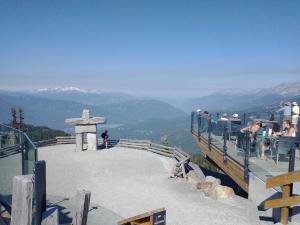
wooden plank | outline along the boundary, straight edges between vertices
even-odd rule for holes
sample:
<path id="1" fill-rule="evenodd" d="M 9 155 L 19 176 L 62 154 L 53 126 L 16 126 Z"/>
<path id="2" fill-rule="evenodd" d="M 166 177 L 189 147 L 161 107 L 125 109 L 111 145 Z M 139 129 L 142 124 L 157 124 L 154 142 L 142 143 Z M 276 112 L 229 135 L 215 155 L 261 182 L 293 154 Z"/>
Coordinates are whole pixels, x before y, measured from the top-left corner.
<path id="1" fill-rule="evenodd" d="M 159 151 L 170 154 L 173 154 L 173 151 L 165 150 L 166 149 L 161 149 L 157 147 L 151 145 L 150 148 L 151 149 L 155 149 L 153 150 Z"/>
<path id="2" fill-rule="evenodd" d="M 187 179 L 187 177 L 185 169 L 185 163 L 181 163 L 181 167 L 183 174 L 183 178 L 186 179 Z"/>
<path id="3" fill-rule="evenodd" d="M 89 208 L 91 193 L 90 191 L 84 190 L 77 190 L 76 194 L 75 201 L 73 216 L 72 225 L 87 225 L 87 221 Z"/>
<path id="4" fill-rule="evenodd" d="M 267 200 L 265 203 L 264 208 L 266 209 L 275 208 L 279 208 L 287 206 L 292 206 L 299 205 L 300 203 L 300 196 L 293 196 L 295 197 L 279 198 L 281 199 Z"/>
<path id="5" fill-rule="evenodd" d="M 184 151 L 179 148 L 175 148 L 175 150 L 179 152 L 183 155 L 188 158 L 189 157 L 191 157 L 191 155 L 190 155 Z"/>
<path id="6" fill-rule="evenodd" d="M 151 141 L 151 145 L 161 148 L 170 150 L 174 150 L 174 147 L 162 145 L 163 144 L 152 143 Z"/>
<path id="7" fill-rule="evenodd" d="M 33 185 L 32 178 L 33 180 L 33 175 L 27 175 L 23 176 L 15 176 L 13 179 L 13 187 L 12 204 L 11 225 L 31 225 L 32 223 L 32 212 L 33 190 Z"/>
<path id="8" fill-rule="evenodd" d="M 59 213 L 58 208 L 54 207 L 49 207 L 51 208 L 47 208 L 46 211 L 43 212 L 41 225 L 59 225 Z"/>
<path id="9" fill-rule="evenodd" d="M 209 150 L 207 140 L 202 137 L 201 136 L 199 141 L 197 134 L 193 134 L 193 136 L 196 142 L 202 151 L 203 155 L 204 154 L 214 162 L 221 170 L 232 178 L 244 191 L 248 192 L 248 184 L 244 179 L 244 170 L 243 166 L 239 164 L 229 157 L 228 158 L 227 163 L 224 163 L 223 156 L 222 152 L 215 146 L 213 144 Z"/>
<path id="10" fill-rule="evenodd" d="M 288 223 L 289 211 L 289 207 L 282 207 L 281 210 L 281 222 L 282 224 L 286 224 Z M 290 185 L 284 185 L 282 188 L 282 198 L 285 199 L 290 197 L 290 189 L 291 191 Z"/>
<path id="11" fill-rule="evenodd" d="M 284 174 L 268 179 L 266 183 L 266 188 L 271 188 L 279 186 L 281 186 L 297 182 L 300 182 L 300 171 L 294 171 L 296 172 L 292 172 Z"/>
<path id="12" fill-rule="evenodd" d="M 152 211 L 137 215 L 138 216 L 129 217 L 131 218 L 124 219 L 118 222 L 118 225 L 124 225 L 133 224 L 131 223 L 135 224 L 136 222 L 136 221 L 144 219 L 148 219 L 148 217 L 150 221 L 150 217 L 154 215 L 155 214 L 164 213 L 165 215 L 165 208 L 158 208 L 160 209 L 152 210 Z M 150 223 L 150 225 L 154 225 L 152 224 Z M 161 223 L 157 223 L 155 224 L 159 224 Z M 147 220 L 146 222 L 148 222 Z"/>

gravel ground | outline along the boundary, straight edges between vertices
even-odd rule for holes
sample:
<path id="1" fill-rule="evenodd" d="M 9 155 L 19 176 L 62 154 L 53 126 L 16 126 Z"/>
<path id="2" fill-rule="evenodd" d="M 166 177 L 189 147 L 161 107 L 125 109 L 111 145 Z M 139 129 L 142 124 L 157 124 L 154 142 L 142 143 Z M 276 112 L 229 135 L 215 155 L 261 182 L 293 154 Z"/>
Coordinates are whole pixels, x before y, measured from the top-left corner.
<path id="1" fill-rule="evenodd" d="M 165 207 L 167 212 L 167 225 L 197 225 L 201 224 L 220 225 L 256 225 L 260 224 L 256 207 L 248 200 L 238 197 L 227 200 L 213 200 L 206 197 L 199 192 L 195 190 L 181 179 L 172 179 L 168 178 L 175 161 L 172 159 L 160 156 L 149 152 L 137 150 L 116 147 L 108 150 L 94 151 L 74 152 L 75 145 L 58 145 L 54 146 L 44 147 L 39 149 L 39 160 L 46 160 L 47 164 L 47 191 L 48 195 L 70 197 L 74 196 L 77 188 L 84 188 L 92 191 L 91 201 L 95 204 L 101 206 L 101 212 L 97 221 L 89 224 L 107 225 L 114 224 L 120 219 L 130 217 L 157 208 Z M 103 212 L 104 209 L 108 212 L 109 216 L 102 216 L 108 214 Z"/>

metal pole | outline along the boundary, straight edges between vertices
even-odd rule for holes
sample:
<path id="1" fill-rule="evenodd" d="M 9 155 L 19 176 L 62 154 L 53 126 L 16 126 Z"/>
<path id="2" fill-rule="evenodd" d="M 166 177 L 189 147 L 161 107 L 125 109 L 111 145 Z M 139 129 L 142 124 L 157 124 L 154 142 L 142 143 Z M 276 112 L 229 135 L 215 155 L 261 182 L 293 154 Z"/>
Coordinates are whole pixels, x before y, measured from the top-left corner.
<path id="1" fill-rule="evenodd" d="M 224 140 L 223 145 L 223 160 L 226 164 L 227 162 L 227 121 L 224 121 L 224 125 L 223 136 L 223 142 Z"/>
<path id="2" fill-rule="evenodd" d="M 250 133 L 251 132 L 247 131 L 246 136 L 246 146 L 244 160 L 244 180 L 248 182 L 249 180 L 249 163 L 250 147 Z"/>
<path id="3" fill-rule="evenodd" d="M 198 139 L 200 142 L 201 132 L 201 117 L 199 113 L 198 115 Z"/>
<path id="4" fill-rule="evenodd" d="M 191 112 L 191 134 L 193 131 L 194 117 L 194 112 Z"/>
<path id="5" fill-rule="evenodd" d="M 209 150 L 211 150 L 211 132 L 212 130 L 211 117 L 209 117 L 208 124 L 209 122 L 208 127 L 208 140 Z"/>

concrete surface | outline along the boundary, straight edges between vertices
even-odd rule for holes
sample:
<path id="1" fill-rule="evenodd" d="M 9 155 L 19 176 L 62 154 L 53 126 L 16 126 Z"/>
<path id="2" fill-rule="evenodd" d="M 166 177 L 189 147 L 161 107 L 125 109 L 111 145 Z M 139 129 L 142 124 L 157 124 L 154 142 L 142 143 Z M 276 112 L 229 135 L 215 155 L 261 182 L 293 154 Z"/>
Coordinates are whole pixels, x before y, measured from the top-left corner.
<path id="1" fill-rule="evenodd" d="M 262 224 L 258 218 L 259 216 L 255 205 L 248 200 L 238 197 L 227 200 L 213 200 L 206 197 L 201 193 L 195 190 L 188 184 L 181 179 L 172 179 L 168 178 L 172 168 L 175 163 L 175 160 L 144 151 L 115 147 L 108 150 L 75 152 L 75 145 L 58 145 L 54 146 L 44 147 L 39 149 L 39 160 L 46 160 L 47 164 L 47 194 L 54 196 L 59 196 L 70 197 L 74 196 L 77 188 L 85 188 L 92 191 L 91 202 L 102 207 L 113 215 L 109 218 L 99 218 L 97 225 L 105 225 L 116 224 L 117 219 L 130 217 L 151 210 L 158 208 L 165 207 L 167 212 L 167 224 L 172 225 L 197 225 L 201 224 L 220 225 L 255 225 Z"/>

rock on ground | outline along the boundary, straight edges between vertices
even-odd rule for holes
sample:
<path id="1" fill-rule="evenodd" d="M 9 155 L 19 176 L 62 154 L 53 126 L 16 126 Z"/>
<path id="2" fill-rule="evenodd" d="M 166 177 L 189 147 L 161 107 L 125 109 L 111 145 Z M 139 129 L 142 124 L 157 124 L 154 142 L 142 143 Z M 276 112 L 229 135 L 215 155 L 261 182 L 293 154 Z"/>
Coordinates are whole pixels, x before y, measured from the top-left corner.
<path id="1" fill-rule="evenodd" d="M 218 199 L 224 199 L 231 198 L 235 196 L 235 194 L 232 188 L 226 186 L 218 185 L 209 190 L 208 195 L 210 197 L 213 199 L 217 200 Z"/>

